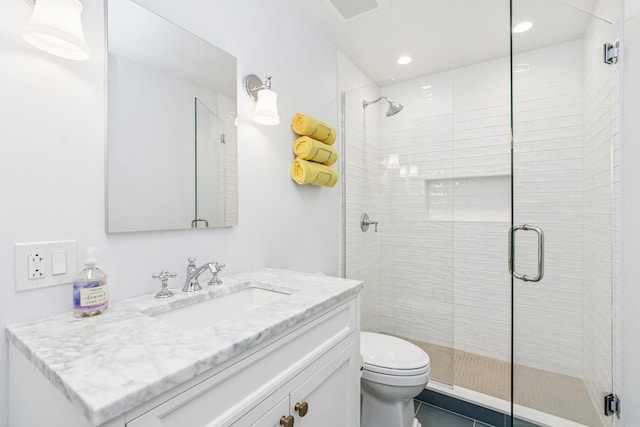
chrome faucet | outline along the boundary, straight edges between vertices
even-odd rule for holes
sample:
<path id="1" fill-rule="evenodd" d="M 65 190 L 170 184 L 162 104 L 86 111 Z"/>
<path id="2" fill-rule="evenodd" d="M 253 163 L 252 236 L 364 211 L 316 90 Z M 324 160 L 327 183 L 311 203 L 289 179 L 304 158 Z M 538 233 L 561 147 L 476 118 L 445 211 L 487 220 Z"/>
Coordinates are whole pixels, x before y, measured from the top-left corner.
<path id="1" fill-rule="evenodd" d="M 207 268 L 213 275 L 212 279 L 207 283 L 210 285 L 218 285 L 223 282 L 217 277 L 217 273 L 219 273 L 225 265 L 216 261 L 206 263 L 197 268 L 195 264 L 196 258 L 192 257 L 188 258 L 189 264 L 187 268 L 187 275 L 185 283 L 182 289 L 182 292 L 193 292 L 201 290 L 202 288 L 198 280 L 199 277 Z"/>

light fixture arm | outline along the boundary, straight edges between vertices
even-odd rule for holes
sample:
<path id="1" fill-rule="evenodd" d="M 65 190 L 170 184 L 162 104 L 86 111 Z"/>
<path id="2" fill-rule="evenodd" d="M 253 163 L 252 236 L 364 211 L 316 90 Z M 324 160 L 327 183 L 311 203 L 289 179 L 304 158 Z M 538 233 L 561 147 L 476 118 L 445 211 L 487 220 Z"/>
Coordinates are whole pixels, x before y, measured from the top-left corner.
<path id="1" fill-rule="evenodd" d="M 271 76 L 266 76 L 264 83 L 259 77 L 254 74 L 246 75 L 243 82 L 246 93 L 257 103 L 258 97 L 258 91 L 265 89 L 271 89 Z"/>

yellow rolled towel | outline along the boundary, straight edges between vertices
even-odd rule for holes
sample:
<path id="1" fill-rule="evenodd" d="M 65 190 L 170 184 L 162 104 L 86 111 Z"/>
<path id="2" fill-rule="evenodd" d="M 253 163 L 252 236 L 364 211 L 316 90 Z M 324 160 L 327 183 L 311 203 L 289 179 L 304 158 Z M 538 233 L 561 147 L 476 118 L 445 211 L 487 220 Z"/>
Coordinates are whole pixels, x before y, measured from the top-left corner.
<path id="1" fill-rule="evenodd" d="M 294 181 L 302 185 L 306 184 L 319 185 L 323 185 L 329 187 L 333 187 L 337 183 L 338 177 L 338 172 L 334 169 L 328 166 L 296 158 L 291 167 L 291 176 Z"/>
<path id="2" fill-rule="evenodd" d="M 335 148 L 307 136 L 302 136 L 294 141 L 293 146 L 293 151 L 298 158 L 330 166 L 336 162 L 338 158 L 338 153 Z"/>
<path id="3" fill-rule="evenodd" d="M 291 126 L 294 132 L 302 136 L 308 136 L 314 139 L 329 145 L 332 145 L 336 139 L 336 130 L 333 126 L 301 113 L 296 113 L 292 119 Z"/>

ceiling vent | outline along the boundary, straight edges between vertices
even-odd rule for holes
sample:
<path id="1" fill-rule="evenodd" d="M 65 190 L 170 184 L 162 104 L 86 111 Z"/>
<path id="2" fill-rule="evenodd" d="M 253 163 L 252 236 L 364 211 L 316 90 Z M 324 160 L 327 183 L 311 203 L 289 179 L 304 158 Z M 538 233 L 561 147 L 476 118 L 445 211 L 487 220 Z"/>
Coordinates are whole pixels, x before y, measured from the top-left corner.
<path id="1" fill-rule="evenodd" d="M 345 20 L 351 19 L 358 16 L 376 9 L 380 6 L 379 1 L 375 0 L 329 0 L 340 14 Z M 388 3 L 388 0 L 386 1 L 382 1 L 382 3 Z"/>

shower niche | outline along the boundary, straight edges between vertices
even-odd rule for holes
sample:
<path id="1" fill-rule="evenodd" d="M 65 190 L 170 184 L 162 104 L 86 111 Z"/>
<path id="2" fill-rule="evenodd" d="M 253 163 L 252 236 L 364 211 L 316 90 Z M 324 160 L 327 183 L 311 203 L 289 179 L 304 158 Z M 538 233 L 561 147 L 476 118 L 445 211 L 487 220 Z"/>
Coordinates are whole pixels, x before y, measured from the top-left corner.
<path id="1" fill-rule="evenodd" d="M 425 180 L 425 203 L 426 221 L 466 221 L 489 222 L 510 222 L 510 177 L 506 175 L 498 175 L 496 176 L 466 177 L 443 179 L 431 179 Z"/>

